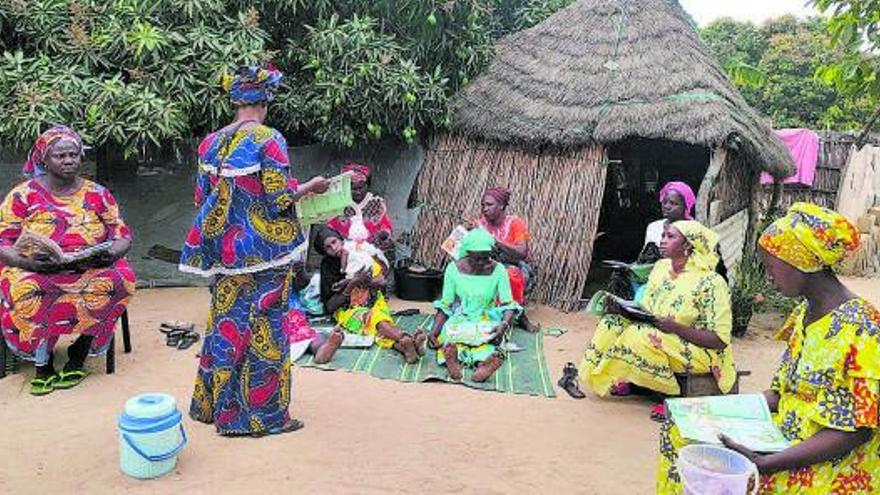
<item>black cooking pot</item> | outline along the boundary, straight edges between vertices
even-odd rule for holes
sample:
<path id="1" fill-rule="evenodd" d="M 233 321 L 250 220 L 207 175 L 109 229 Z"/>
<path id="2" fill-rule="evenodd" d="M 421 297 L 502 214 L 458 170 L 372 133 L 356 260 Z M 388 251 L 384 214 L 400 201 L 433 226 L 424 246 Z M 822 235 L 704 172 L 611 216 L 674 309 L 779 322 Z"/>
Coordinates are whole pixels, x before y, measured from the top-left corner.
<path id="1" fill-rule="evenodd" d="M 438 299 L 442 291 L 443 274 L 439 271 L 430 269 L 423 271 L 414 271 L 407 267 L 399 267 L 394 269 L 395 277 L 396 294 L 400 299 L 412 301 L 421 301 L 430 302 Z"/>

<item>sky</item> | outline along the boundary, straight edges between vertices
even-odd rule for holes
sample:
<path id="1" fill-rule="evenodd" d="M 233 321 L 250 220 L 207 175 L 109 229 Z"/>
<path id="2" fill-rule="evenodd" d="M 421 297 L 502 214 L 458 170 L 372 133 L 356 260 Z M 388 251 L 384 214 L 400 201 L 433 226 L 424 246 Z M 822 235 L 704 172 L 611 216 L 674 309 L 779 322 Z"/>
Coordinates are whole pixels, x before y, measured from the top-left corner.
<path id="1" fill-rule="evenodd" d="M 720 17 L 731 17 L 737 20 L 754 22 L 758 24 L 769 18 L 785 14 L 792 14 L 798 17 L 805 17 L 818 14 L 814 7 L 805 6 L 808 0 L 678 0 L 684 9 L 693 17 L 698 24 L 702 26 Z"/>

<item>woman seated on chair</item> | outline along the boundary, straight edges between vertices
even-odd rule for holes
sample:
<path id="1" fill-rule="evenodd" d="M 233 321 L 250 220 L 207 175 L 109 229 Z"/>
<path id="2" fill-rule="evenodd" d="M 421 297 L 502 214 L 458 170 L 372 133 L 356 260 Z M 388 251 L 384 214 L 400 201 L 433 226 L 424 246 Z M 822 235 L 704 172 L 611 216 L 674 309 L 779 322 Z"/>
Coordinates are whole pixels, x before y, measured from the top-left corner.
<path id="1" fill-rule="evenodd" d="M 116 320 L 121 316 L 135 289 L 135 275 L 124 257 L 131 245 L 131 235 L 120 215 L 118 205 L 108 189 L 78 176 L 84 151 L 80 136 L 66 127 L 56 126 L 43 133 L 34 144 L 23 170 L 28 180 L 14 187 L 0 206 L 0 293 L 4 302 L 0 312 L 0 327 L 7 345 L 21 358 L 35 362 L 36 372 L 31 384 L 31 394 L 40 395 L 76 386 L 87 376 L 84 364 L 86 356 L 104 354 L 111 343 Z M 78 262 L 64 262 L 46 253 L 15 245 L 24 232 L 52 239 L 66 255 L 108 242 L 110 247 Z M 60 372 L 56 372 L 53 362 L 55 345 L 62 334 L 78 334 L 77 338 L 67 349 L 68 361 Z"/>
<path id="2" fill-rule="evenodd" d="M 339 233 L 329 228 L 321 228 L 315 237 L 314 249 L 323 256 L 320 269 L 321 298 L 327 312 L 333 315 L 338 327 L 327 338 L 333 347 L 338 347 L 344 339 L 344 332 L 362 335 L 375 335 L 376 344 L 383 348 L 392 348 L 401 353 L 409 364 L 415 364 L 424 352 L 425 334 L 420 331 L 413 335 L 408 334 L 395 325 L 383 293 L 386 284 L 385 277 L 388 271 L 388 263 L 382 252 L 377 247 L 365 242 L 345 241 Z"/>
<path id="3" fill-rule="evenodd" d="M 445 365 L 451 378 L 457 382 L 463 378 L 462 366 L 476 367 L 472 377 L 474 382 L 484 382 L 503 364 L 504 355 L 495 348 L 504 338 L 521 309 L 514 299 L 507 272 L 502 264 L 492 260 L 495 243 L 493 236 L 484 229 L 478 228 L 465 235 L 460 244 L 461 259 L 447 266 L 444 277 L 442 298 L 434 303 L 437 311 L 429 342 L 432 348 L 438 349 L 438 362 Z"/>
<path id="4" fill-rule="evenodd" d="M 481 217 L 471 223 L 471 227 L 482 227 L 495 238 L 494 258 L 503 264 L 507 271 L 514 300 L 522 309 L 518 316 L 518 323 L 526 330 L 533 333 L 538 331 L 538 327 L 529 320 L 525 312 L 525 295 L 535 283 L 535 271 L 528 262 L 529 257 L 531 236 L 528 230 L 527 222 L 521 217 L 506 213 L 512 192 L 502 187 L 492 187 L 485 191 L 481 201 Z"/>
<path id="5" fill-rule="evenodd" d="M 695 221 L 681 221 L 665 226 L 660 248 L 663 258 L 655 264 L 647 282 L 641 306 L 642 314 L 635 314 L 607 300 L 607 315 L 601 319 L 579 367 L 579 379 L 600 396 L 629 394 L 631 384 L 667 396 L 681 394 L 675 373 L 712 373 L 722 393 L 730 392 L 736 377 L 731 347 L 731 314 L 729 289 L 723 278 L 715 272 L 717 234 Z M 574 395 L 580 395 L 570 370 L 563 379 L 563 387 Z M 655 419 L 663 415 L 662 402 L 651 411 Z"/>
<path id="6" fill-rule="evenodd" d="M 880 494 L 880 416 L 880 312 L 868 302 L 847 289 L 834 274 L 832 267 L 859 246 L 859 235 L 856 228 L 840 214 L 809 203 L 795 203 L 785 216 L 768 227 L 759 239 L 759 251 L 769 281 L 785 295 L 805 299 L 793 310 L 775 336 L 788 342 L 777 373 L 764 394 L 776 424 L 792 445 L 784 451 L 766 455 L 756 453 L 726 437 L 720 438 L 727 447 L 738 451 L 755 463 L 761 476 L 758 488 L 762 494 Z M 657 494 L 675 494 L 683 492 L 677 468 L 678 449 L 686 444 L 675 424 L 668 420 L 661 429 Z"/>

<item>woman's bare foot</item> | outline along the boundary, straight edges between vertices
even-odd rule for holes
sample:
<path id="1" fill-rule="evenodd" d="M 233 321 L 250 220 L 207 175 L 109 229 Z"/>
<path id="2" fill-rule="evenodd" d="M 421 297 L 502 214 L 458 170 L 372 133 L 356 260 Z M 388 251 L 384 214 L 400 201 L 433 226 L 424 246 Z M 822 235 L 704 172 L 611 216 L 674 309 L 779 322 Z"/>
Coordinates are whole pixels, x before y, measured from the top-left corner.
<path id="1" fill-rule="evenodd" d="M 405 361 L 409 364 L 414 364 L 418 362 L 420 356 L 416 349 L 415 343 L 412 336 L 405 334 L 396 342 L 393 347 L 404 355 Z"/>
<path id="2" fill-rule="evenodd" d="M 424 356 L 426 352 L 426 347 L 427 337 L 425 333 L 421 330 L 417 330 L 413 336 L 416 350 L 420 356 Z"/>
<path id="3" fill-rule="evenodd" d="M 319 364 L 325 364 L 329 362 L 344 340 L 344 333 L 338 329 L 334 329 L 331 333 L 324 344 L 318 349 L 315 355 L 314 363 Z"/>
<path id="4" fill-rule="evenodd" d="M 455 345 L 450 343 L 444 346 L 443 350 L 445 361 L 445 365 L 450 377 L 455 381 L 460 381 L 462 378 L 462 370 L 457 354 L 457 349 Z"/>
<path id="5" fill-rule="evenodd" d="M 529 320 L 528 316 L 526 314 L 524 310 L 518 321 L 519 325 L 529 333 L 537 333 L 540 329 L 540 327 Z"/>
<path id="6" fill-rule="evenodd" d="M 485 382 L 496 370 L 502 366 L 503 362 L 503 358 L 497 352 L 479 364 L 471 379 L 475 382 Z"/>

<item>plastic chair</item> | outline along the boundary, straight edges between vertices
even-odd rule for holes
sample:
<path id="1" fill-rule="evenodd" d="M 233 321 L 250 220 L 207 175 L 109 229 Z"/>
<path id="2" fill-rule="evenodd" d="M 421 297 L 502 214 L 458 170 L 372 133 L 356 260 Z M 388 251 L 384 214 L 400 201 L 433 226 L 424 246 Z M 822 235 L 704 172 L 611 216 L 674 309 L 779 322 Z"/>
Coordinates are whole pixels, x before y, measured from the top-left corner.
<path id="1" fill-rule="evenodd" d="M 126 308 L 118 320 L 121 324 L 124 354 L 130 353 L 132 350 L 128 313 Z M 106 374 L 112 374 L 115 372 L 115 331 L 106 354 Z M 6 367 L 8 358 L 14 358 L 4 341 L 0 343 L 0 379 L 6 376 Z"/>

